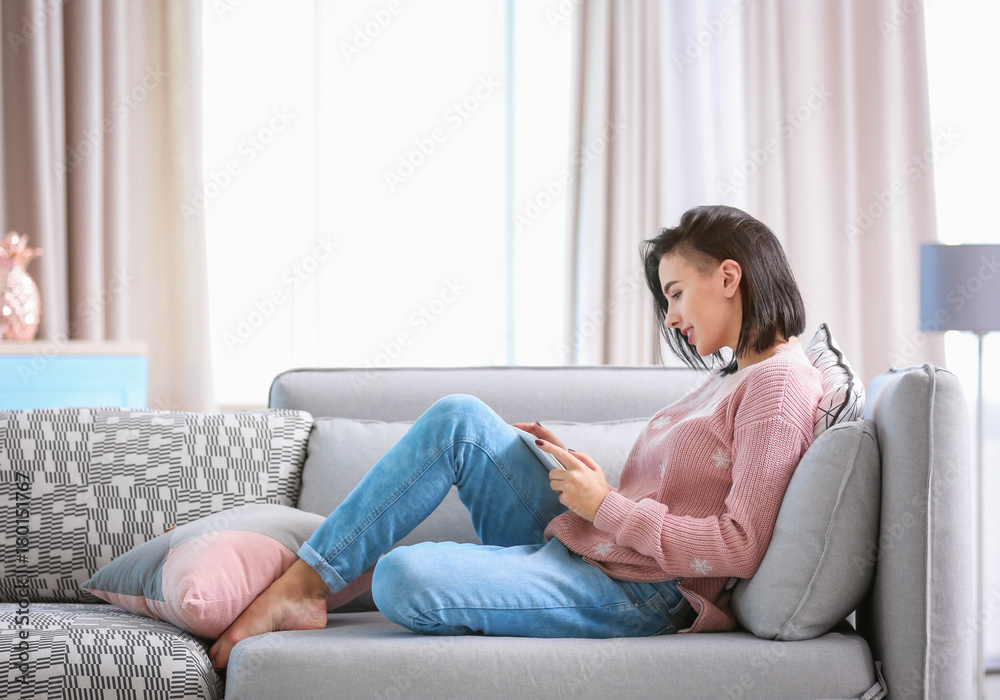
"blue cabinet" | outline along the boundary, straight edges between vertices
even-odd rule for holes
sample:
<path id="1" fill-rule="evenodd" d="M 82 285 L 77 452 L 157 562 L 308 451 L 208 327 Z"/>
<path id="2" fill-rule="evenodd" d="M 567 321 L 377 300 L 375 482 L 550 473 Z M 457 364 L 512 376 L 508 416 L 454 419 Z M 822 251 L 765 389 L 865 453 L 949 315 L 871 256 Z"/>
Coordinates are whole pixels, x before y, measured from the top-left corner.
<path id="1" fill-rule="evenodd" d="M 0 410 L 81 406 L 100 406 L 146 408 L 148 367 L 145 347 L 142 343 L 71 341 L 58 343 L 54 341 L 36 341 L 28 342 L 0 341 Z"/>

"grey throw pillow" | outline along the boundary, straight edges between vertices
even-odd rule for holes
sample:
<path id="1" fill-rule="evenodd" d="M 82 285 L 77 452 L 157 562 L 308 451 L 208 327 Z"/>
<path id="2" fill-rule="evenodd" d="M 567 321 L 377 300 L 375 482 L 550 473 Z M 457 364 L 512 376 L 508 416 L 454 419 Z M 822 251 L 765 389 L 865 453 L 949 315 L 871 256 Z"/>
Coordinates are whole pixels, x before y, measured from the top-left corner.
<path id="1" fill-rule="evenodd" d="M 737 620 L 757 637 L 779 640 L 803 640 L 822 635 L 857 608 L 871 584 L 876 563 L 881 491 L 879 451 L 874 423 L 868 419 L 833 425 L 814 441 L 797 466 L 784 496 L 767 552 L 754 577 L 738 582 L 730 603 Z"/>
<path id="2" fill-rule="evenodd" d="M 375 463 L 403 437 L 413 422 L 387 422 L 331 417 L 317 417 L 313 427 L 302 477 L 302 491 L 297 507 L 326 517 L 342 502 Z M 610 484 L 616 484 L 629 451 L 649 419 L 586 423 L 577 423 L 541 420 L 568 447 L 591 455 L 603 469 Z M 467 510 L 458 498 L 453 487 L 440 506 L 397 544 L 406 545 L 426 541 L 479 542 Z M 368 593 L 338 609 L 343 612 L 376 609 Z"/>
<path id="3" fill-rule="evenodd" d="M 331 417 L 320 417 L 315 419 L 302 476 L 302 491 L 298 505 L 301 509 L 324 516 L 329 515 L 347 496 L 376 462 L 405 435 L 413 422 L 387 422 Z M 645 418 L 632 420 L 583 423 L 541 420 L 568 447 L 590 455 L 601 466 L 610 484 L 616 484 L 625 461 L 636 439 L 649 421 Z M 437 510 L 400 543 L 405 544 L 428 541 L 478 542 L 467 512 L 453 490 Z"/>

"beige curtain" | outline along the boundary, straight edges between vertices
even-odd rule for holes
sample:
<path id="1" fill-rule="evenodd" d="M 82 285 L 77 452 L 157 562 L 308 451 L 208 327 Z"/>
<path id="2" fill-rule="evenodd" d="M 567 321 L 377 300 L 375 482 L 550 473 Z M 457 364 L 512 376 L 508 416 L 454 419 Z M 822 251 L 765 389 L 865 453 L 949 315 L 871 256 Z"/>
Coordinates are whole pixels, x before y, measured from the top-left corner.
<path id="1" fill-rule="evenodd" d="M 68 0 L 3 0 L 0 18 L 3 39 L 2 62 L 3 184 L 0 213 L 5 227 L 28 235 L 45 253 L 31 268 L 42 291 L 43 313 L 39 337 L 60 351 L 68 340 L 145 340 L 149 353 L 149 406 L 156 409 L 211 410 L 212 404 L 207 312 L 207 281 L 203 219 L 198 209 L 181 211 L 201 187 L 201 4 L 195 0 Z"/>
<path id="2" fill-rule="evenodd" d="M 622 134 L 593 160 L 579 160 L 570 191 L 570 280 L 567 340 L 579 363 L 647 363 L 655 360 L 651 309 L 644 287 L 631 294 L 620 291 L 637 263 L 637 242 L 674 223 L 688 207 L 718 202 L 743 208 L 769 225 L 783 242 L 807 304 L 807 335 L 823 321 L 829 324 L 856 369 L 866 381 L 894 364 L 944 363 L 943 340 L 919 329 L 919 244 L 936 240 L 931 159 L 948 145 L 948 135 L 930 133 L 921 7 L 902 14 L 891 0 L 868 2 L 775 0 L 662 3 L 655 0 L 586 0 L 576 9 L 574 66 L 576 73 L 574 149 L 584 149 L 601 124 L 613 116 Z"/>
<path id="3" fill-rule="evenodd" d="M 660 2 L 622 0 L 617 2 L 585 2 L 575 13 L 572 143 L 570 203 L 567 220 L 571 253 L 568 259 L 567 362 L 583 364 L 647 364 L 653 360 L 656 345 L 654 326 L 638 252 L 641 240 L 651 237 L 661 220 L 659 202 L 661 175 L 657 154 L 661 129 L 657 121 L 660 110 L 658 33 Z"/>
<path id="4" fill-rule="evenodd" d="M 867 380 L 895 365 L 903 367 L 928 362 L 944 367 L 943 334 L 921 332 L 919 306 L 919 244 L 937 242 L 932 161 L 950 146 L 948 133 L 931 133 L 922 6 L 911 2 L 904 12 L 896 2 L 792 2 L 788 0 L 759 0 L 748 8 L 746 32 L 747 125 L 750 144 L 763 144 L 768 137 L 777 139 L 781 147 L 748 183 L 749 209 L 780 234 L 803 291 L 811 323 L 828 322 L 857 370 Z"/>

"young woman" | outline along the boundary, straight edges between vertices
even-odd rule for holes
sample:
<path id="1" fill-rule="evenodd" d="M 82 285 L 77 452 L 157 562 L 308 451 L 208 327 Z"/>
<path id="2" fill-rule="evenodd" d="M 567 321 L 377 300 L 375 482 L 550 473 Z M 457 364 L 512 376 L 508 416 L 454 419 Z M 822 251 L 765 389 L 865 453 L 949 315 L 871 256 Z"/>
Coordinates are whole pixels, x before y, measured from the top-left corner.
<path id="1" fill-rule="evenodd" d="M 686 211 L 677 227 L 665 229 L 642 247 L 646 276 L 666 342 L 689 366 L 714 370 L 684 397 L 656 414 L 634 444 L 616 489 L 609 486 L 601 469 L 588 455 L 568 449 L 540 423 L 514 425 L 534 434 L 541 449 L 555 456 L 566 468 L 547 471 L 510 426 L 476 398 L 458 395 L 443 398 L 426 411 L 298 551 L 299 559 L 239 616 L 209 651 L 217 669 L 226 666 L 231 649 L 241 639 L 271 630 L 325 628 L 328 594 L 363 589 L 370 579 L 374 601 L 386 618 L 415 631 L 434 634 L 479 634 L 548 637 L 615 637 L 733 629 L 727 581 L 752 576 L 763 558 L 789 478 L 812 439 L 814 415 L 821 395 L 820 373 L 810 365 L 796 337 L 804 328 L 804 305 L 780 244 L 768 227 L 738 209 L 714 205 Z M 454 483 L 483 544 L 427 543 L 388 550 L 434 510 Z M 733 350 L 727 363 L 721 349 Z"/>

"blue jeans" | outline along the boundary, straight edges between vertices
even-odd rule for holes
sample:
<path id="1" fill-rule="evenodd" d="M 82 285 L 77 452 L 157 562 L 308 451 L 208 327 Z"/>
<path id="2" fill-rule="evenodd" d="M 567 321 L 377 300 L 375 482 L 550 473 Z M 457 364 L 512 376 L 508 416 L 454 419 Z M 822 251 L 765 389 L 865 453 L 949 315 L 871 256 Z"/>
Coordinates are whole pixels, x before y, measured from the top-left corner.
<path id="1" fill-rule="evenodd" d="M 690 627 L 696 614 L 677 589 L 677 579 L 659 582 L 632 582 L 614 579 L 569 550 L 557 538 L 544 542 L 543 531 L 550 520 L 566 510 L 550 487 L 547 470 L 506 422 L 482 402 L 470 396 L 452 395 L 438 401 L 420 417 L 402 439 L 380 459 L 341 505 L 323 522 L 297 554 L 322 576 L 330 590 L 336 593 L 373 564 L 372 595 L 378 608 L 387 618 L 414 631 L 435 634 L 483 634 L 508 636 L 601 638 L 666 634 Z M 426 543 L 388 550 L 429 515 L 455 484 L 482 544 Z"/>

